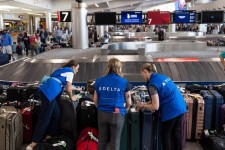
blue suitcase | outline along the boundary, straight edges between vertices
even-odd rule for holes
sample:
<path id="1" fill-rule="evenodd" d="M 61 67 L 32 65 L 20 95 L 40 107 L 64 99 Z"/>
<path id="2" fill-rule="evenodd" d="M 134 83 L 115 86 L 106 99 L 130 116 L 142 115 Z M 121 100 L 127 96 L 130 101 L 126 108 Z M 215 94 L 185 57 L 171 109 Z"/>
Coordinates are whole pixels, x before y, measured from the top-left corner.
<path id="1" fill-rule="evenodd" d="M 205 102 L 205 106 L 204 123 L 204 129 L 216 129 L 220 128 L 220 108 L 221 106 L 224 102 L 223 98 L 217 91 L 213 90 L 203 90 L 200 92 L 203 97 L 203 98 Z"/>
<path id="2" fill-rule="evenodd" d="M 220 120 L 220 111 L 221 107 L 224 103 L 224 100 L 222 95 L 215 90 L 210 90 L 210 91 L 214 97 L 216 104 L 214 104 L 215 108 L 212 109 L 215 111 L 213 111 L 215 115 L 213 116 L 212 120 L 214 124 L 213 126 L 214 128 L 215 129 L 223 128 L 219 125 L 221 125 Z"/>
<path id="3" fill-rule="evenodd" d="M 7 54 L 3 54 L 5 53 L 0 52 L 0 66 L 5 64 L 9 63 L 9 55 Z"/>
<path id="4" fill-rule="evenodd" d="M 212 119 L 211 121 L 212 116 L 213 100 L 214 98 L 212 94 L 211 95 L 210 91 L 206 90 L 201 90 L 200 93 L 202 96 L 205 102 L 204 121 L 204 126 L 203 124 L 204 129 L 211 129 L 212 121 L 211 123 Z"/>
<path id="5" fill-rule="evenodd" d="M 142 132 L 141 136 L 142 140 L 142 144 L 141 149 L 144 150 L 149 150 L 154 149 L 159 150 L 160 148 L 160 146 L 158 142 L 160 141 L 159 139 L 160 135 L 159 128 L 159 119 L 156 113 L 149 111 L 143 110 L 142 113 L 142 128 L 141 132 Z"/>

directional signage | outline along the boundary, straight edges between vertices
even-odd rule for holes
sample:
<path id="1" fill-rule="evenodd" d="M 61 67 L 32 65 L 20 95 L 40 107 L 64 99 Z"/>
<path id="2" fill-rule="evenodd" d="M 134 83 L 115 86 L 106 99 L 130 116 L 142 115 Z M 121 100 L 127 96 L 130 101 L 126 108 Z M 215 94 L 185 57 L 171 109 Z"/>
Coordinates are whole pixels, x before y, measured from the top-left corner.
<path id="1" fill-rule="evenodd" d="M 170 12 L 168 11 L 148 11 L 147 14 L 147 24 L 150 25 L 157 25 L 170 24 Z"/>
<path id="2" fill-rule="evenodd" d="M 58 21 L 63 22 L 71 22 L 71 11 L 62 11 L 58 12 Z"/>

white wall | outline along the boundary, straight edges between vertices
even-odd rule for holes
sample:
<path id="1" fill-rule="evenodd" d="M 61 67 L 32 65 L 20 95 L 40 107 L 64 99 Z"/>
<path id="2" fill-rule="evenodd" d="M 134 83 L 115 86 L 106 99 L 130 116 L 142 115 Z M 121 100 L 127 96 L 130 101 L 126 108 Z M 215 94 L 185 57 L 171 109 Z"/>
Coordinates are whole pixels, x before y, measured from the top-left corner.
<path id="1" fill-rule="evenodd" d="M 52 6 L 51 12 L 61 11 L 66 10 L 71 10 L 71 3 L 74 3 L 76 1 L 74 0 L 54 0 L 53 5 L 52 4 L 53 8 Z"/>
<path id="2" fill-rule="evenodd" d="M 157 6 L 148 8 L 146 8 L 142 11 L 145 12 L 146 12 L 150 10 L 157 10 L 164 11 L 168 11 L 172 12 L 175 11 L 175 3 L 173 2 L 174 3 L 170 3 Z"/>
<path id="3" fill-rule="evenodd" d="M 40 7 L 47 9 L 52 9 L 52 2 L 53 4 L 52 0 L 13 0 L 16 2 L 25 3 L 26 4 L 35 6 Z M 63 1 L 65 0 L 61 0 Z"/>
<path id="4" fill-rule="evenodd" d="M 198 11 L 207 10 L 205 9 L 209 10 L 213 10 L 214 7 L 216 10 L 220 10 L 217 8 L 221 8 L 221 10 L 225 10 L 225 8 L 222 7 L 225 7 L 225 0 L 217 0 L 219 1 L 215 1 L 199 5 L 198 5 L 191 7 L 187 8 L 190 10 L 194 10 Z"/>

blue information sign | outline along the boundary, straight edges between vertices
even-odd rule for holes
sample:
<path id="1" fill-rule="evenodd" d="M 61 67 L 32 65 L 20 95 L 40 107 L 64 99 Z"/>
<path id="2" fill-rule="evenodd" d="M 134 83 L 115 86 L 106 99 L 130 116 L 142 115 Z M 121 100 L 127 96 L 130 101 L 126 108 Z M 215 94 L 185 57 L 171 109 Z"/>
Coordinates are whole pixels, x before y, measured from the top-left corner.
<path id="1" fill-rule="evenodd" d="M 192 10 L 187 10 L 189 11 L 183 10 L 179 11 L 175 11 L 174 16 L 173 22 L 176 23 L 195 23 L 196 13 L 196 11 Z"/>
<path id="2" fill-rule="evenodd" d="M 121 14 L 121 24 L 142 24 L 142 11 L 122 11 Z"/>

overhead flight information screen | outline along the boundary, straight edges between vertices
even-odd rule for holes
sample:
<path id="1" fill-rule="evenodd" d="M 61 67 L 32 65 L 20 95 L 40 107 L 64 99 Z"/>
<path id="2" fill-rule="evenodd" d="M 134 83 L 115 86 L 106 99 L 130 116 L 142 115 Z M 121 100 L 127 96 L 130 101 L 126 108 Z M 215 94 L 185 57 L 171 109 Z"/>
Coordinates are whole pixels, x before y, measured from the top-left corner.
<path id="1" fill-rule="evenodd" d="M 95 13 L 95 24 L 98 25 L 115 25 L 116 23 L 116 12 L 100 12 L 102 13 L 98 12 L 100 13 Z"/>
<path id="2" fill-rule="evenodd" d="M 196 13 L 196 11 L 194 10 L 182 10 L 178 11 L 175 11 L 173 21 L 175 23 L 195 23 Z"/>
<path id="3" fill-rule="evenodd" d="M 201 20 L 202 23 L 223 23 L 224 21 L 224 11 L 202 11 L 202 15 Z"/>
<path id="4" fill-rule="evenodd" d="M 122 11 L 121 14 L 121 24 L 142 24 L 142 11 Z"/>

